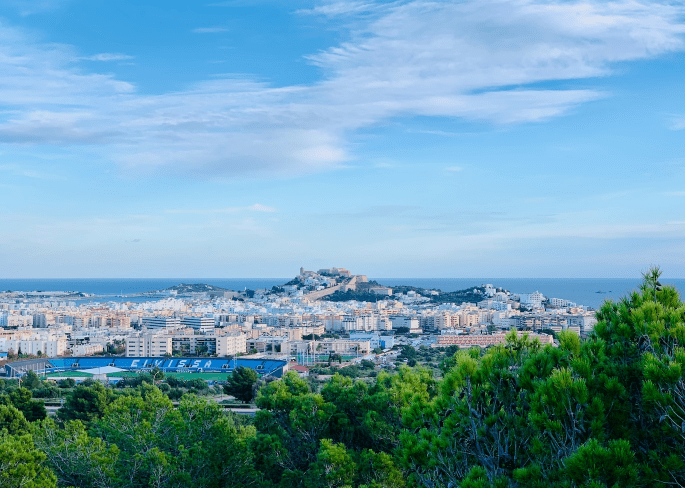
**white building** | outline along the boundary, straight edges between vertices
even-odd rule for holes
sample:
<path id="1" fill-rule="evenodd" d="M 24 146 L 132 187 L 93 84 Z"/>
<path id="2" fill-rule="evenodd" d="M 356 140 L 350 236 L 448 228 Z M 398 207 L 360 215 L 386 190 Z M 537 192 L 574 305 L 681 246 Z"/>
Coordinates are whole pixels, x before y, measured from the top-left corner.
<path id="1" fill-rule="evenodd" d="M 67 350 L 67 341 L 66 337 L 36 337 L 32 339 L 12 339 L 0 338 L 0 352 L 12 352 L 16 354 L 20 352 L 23 354 L 38 355 L 39 352 L 42 356 L 53 357 L 63 356 Z"/>
<path id="2" fill-rule="evenodd" d="M 342 325 L 344 331 L 373 331 L 378 329 L 378 316 L 371 314 L 368 315 L 348 315 L 343 318 Z"/>
<path id="3" fill-rule="evenodd" d="M 519 294 L 520 304 L 531 306 L 536 308 L 540 308 L 542 303 L 545 299 L 544 295 L 542 295 L 539 291 L 535 291 L 535 292 L 527 294 Z"/>
<path id="4" fill-rule="evenodd" d="M 104 351 L 104 348 L 102 344 L 81 344 L 72 346 L 72 356 L 88 356 Z"/>
<path id="5" fill-rule="evenodd" d="M 142 325 L 150 330 L 163 329 L 177 329 L 181 327 L 181 319 L 177 317 L 159 316 L 157 317 L 142 317 Z"/>
<path id="6" fill-rule="evenodd" d="M 239 354 L 243 354 L 247 352 L 247 339 L 245 334 L 239 333 L 237 334 L 230 334 L 216 337 L 216 353 L 218 357 L 233 356 Z"/>
<path id="7" fill-rule="evenodd" d="M 350 340 L 355 341 L 368 341 L 372 350 L 378 348 L 392 348 L 394 345 L 394 336 L 382 336 L 376 333 L 352 332 L 350 334 Z"/>
<path id="8" fill-rule="evenodd" d="M 550 298 L 549 301 L 550 306 L 555 307 L 561 308 L 568 307 L 575 307 L 576 305 L 575 303 L 570 301 L 571 300 L 556 298 Z"/>
<path id="9" fill-rule="evenodd" d="M 212 317 L 191 317 L 187 316 L 182 318 L 180 322 L 182 326 L 192 328 L 201 332 L 210 332 L 214 330 L 215 324 L 215 319 Z"/>
<path id="10" fill-rule="evenodd" d="M 6 326 L 9 328 L 14 328 L 33 327 L 33 315 L 10 315 L 7 317 Z"/>
<path id="11" fill-rule="evenodd" d="M 409 329 L 410 333 L 421 333 L 421 330 L 418 317 L 413 317 L 400 315 L 388 317 L 392 323 L 393 329 L 405 328 Z"/>
<path id="12" fill-rule="evenodd" d="M 172 354 L 172 336 L 159 334 L 145 334 L 135 337 L 128 337 L 126 340 L 126 357 L 161 357 Z"/>

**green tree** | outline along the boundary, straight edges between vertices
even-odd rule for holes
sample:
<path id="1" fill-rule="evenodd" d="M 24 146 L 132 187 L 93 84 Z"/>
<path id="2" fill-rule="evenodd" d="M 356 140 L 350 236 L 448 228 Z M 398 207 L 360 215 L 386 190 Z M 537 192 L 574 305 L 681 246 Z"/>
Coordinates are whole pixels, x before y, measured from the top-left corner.
<path id="1" fill-rule="evenodd" d="M 117 398 L 106 407 L 103 417 L 91 423 L 91 435 L 96 435 L 104 442 L 97 449 L 100 456 L 104 456 L 112 467 L 111 471 L 119 474 L 115 486 L 128 487 L 159 487 L 180 488 L 190 486 L 198 488 L 227 488 L 259 485 L 262 475 L 256 471 L 253 453 L 249 448 L 249 442 L 256 434 L 254 427 L 239 425 L 234 414 L 226 415 L 218 404 L 192 395 L 184 395 L 176 408 L 158 388 L 146 383 Z M 55 454 L 62 450 L 59 442 L 53 443 Z M 118 453 L 112 465 L 114 447 Z"/>
<path id="2" fill-rule="evenodd" d="M 0 405 L 0 433 L 3 432 L 10 435 L 20 435 L 28 433 L 29 429 L 29 425 L 21 411 L 16 408 L 12 405 Z"/>
<path id="3" fill-rule="evenodd" d="M 34 390 L 40 387 L 42 382 L 38 376 L 33 370 L 29 370 L 21 379 L 22 386 L 29 390 Z"/>
<path id="4" fill-rule="evenodd" d="M 112 391 L 101 384 L 96 382 L 90 386 L 80 385 L 73 390 L 67 397 L 63 407 L 58 410 L 57 415 L 59 419 L 67 421 L 70 420 L 79 420 L 86 423 L 102 417 L 107 406 L 113 399 L 114 395 Z"/>
<path id="5" fill-rule="evenodd" d="M 354 481 L 357 467 L 351 456 L 343 444 L 336 444 L 328 439 L 322 439 L 317 458 L 307 473 L 305 480 L 305 486 L 308 488 L 341 488 L 346 486 L 351 487 Z"/>
<path id="6" fill-rule="evenodd" d="M 2 434 L 0 438 L 0 487 L 7 488 L 56 488 L 56 477 L 49 469 L 44 466 L 45 454 L 36 449 L 29 434 L 17 436 Z"/>
<path id="7" fill-rule="evenodd" d="M 253 389 L 259 378 L 257 373 L 253 369 L 241 366 L 235 369 L 228 377 L 227 383 L 224 387 L 224 392 L 245 403 L 250 402 L 254 397 L 254 391 Z"/>
<path id="8" fill-rule="evenodd" d="M 153 384 L 156 384 L 164 379 L 165 375 L 164 373 L 159 367 L 155 366 L 149 373 L 149 374 L 153 381 Z"/>
<path id="9" fill-rule="evenodd" d="M 659 284 L 659 269 L 651 269 L 641 289 L 618 302 L 606 302 L 597 314 L 598 322 L 589 338 L 583 341 L 567 330 L 558 335 L 559 347 L 545 346 L 513 333 L 508 335 L 506 344 L 489 348 L 485 353 L 478 350 L 461 351 L 443 363 L 444 378 L 439 385 L 439 395 L 428 399 L 417 398 L 403 413 L 405 428 L 401 433 L 402 465 L 412 472 L 413 481 L 422 486 L 510 486 L 574 488 L 591 487 L 678 485 L 685 477 L 685 309 L 674 288 Z"/>
<path id="10" fill-rule="evenodd" d="M 59 388 L 65 389 L 69 388 L 73 388 L 77 385 L 76 384 L 75 380 L 72 378 L 64 378 L 66 379 L 59 380 L 57 384 Z"/>
<path id="11" fill-rule="evenodd" d="M 10 391 L 9 395 L 4 395 L 0 399 L 0 403 L 13 406 L 20 410 L 27 421 L 31 422 L 43 419 L 48 415 L 43 402 L 38 400 L 33 400 L 31 391 L 23 387 L 20 387 Z"/>
<path id="12" fill-rule="evenodd" d="M 301 478 L 301 474 L 307 470 L 311 463 L 316 461 L 320 440 L 328 436 L 331 419 L 335 411 L 335 406 L 325 401 L 322 396 L 311 392 L 307 383 L 294 372 L 288 372 L 279 380 L 266 384 L 260 389 L 255 403 L 260 409 L 255 416 L 255 425 L 259 433 L 253 443 L 258 468 L 264 468 L 273 481 L 280 482 L 282 476 L 295 476 L 290 481 Z"/>
<path id="13" fill-rule="evenodd" d="M 371 386 L 365 381 L 359 380 L 355 381 L 336 373 L 322 389 L 321 394 L 325 401 L 336 407 L 329 427 L 330 437 L 337 442 L 343 442 L 349 448 L 357 450 L 372 449 L 379 451 L 391 452 L 399 445 L 399 435 L 402 428 L 401 411 L 415 401 L 427 401 L 431 396 L 430 391 L 434 390 L 435 381 L 427 370 L 420 368 L 413 370 L 403 365 L 395 376 L 381 371 Z"/>
<path id="14" fill-rule="evenodd" d="M 364 449 L 358 456 L 356 461 L 357 465 L 357 482 L 359 487 L 374 488 L 404 488 L 406 485 L 405 477 L 401 470 L 396 465 L 392 456 L 386 453 L 377 453 L 371 450 Z"/>
<path id="15" fill-rule="evenodd" d="M 108 444 L 116 445 L 120 451 L 117 469 L 122 475 L 122 485 L 128 487 L 168 486 L 174 473 L 171 456 L 164 451 L 162 442 L 166 433 L 172 430 L 174 421 L 178 419 L 178 413 L 174 410 L 172 402 L 155 387 L 148 384 L 142 384 L 135 394 L 119 397 L 104 407 L 104 416 L 94 419 L 91 425 L 92 432 Z"/>
<path id="16" fill-rule="evenodd" d="M 66 422 L 62 430 L 50 419 L 45 419 L 34 432 L 35 444 L 46 456 L 48 465 L 56 475 L 59 485 L 77 488 L 104 487 L 118 486 L 117 473 L 115 467 L 120 450 L 115 446 L 108 445 L 100 438 L 90 436 L 86 431 L 84 424 L 77 420 Z"/>

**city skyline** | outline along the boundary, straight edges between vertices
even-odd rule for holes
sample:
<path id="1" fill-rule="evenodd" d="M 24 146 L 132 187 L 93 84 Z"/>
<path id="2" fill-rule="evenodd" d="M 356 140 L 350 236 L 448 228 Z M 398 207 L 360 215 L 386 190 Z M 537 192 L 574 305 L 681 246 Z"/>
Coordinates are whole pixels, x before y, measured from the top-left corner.
<path id="1" fill-rule="evenodd" d="M 109 277 L 288 277 L 303 264 L 314 269 L 337 265 L 385 277 L 637 277 L 652 264 L 660 265 L 666 277 L 685 277 L 684 154 L 685 104 L 681 86 L 685 63 L 685 6 L 680 2 L 565 2 L 529 1 L 443 2 L 301 1 L 282 3 L 263 0 L 220 1 L 191 6 L 184 2 L 87 2 L 75 0 L 9 1 L 0 6 L 0 227 L 0 278 Z"/>

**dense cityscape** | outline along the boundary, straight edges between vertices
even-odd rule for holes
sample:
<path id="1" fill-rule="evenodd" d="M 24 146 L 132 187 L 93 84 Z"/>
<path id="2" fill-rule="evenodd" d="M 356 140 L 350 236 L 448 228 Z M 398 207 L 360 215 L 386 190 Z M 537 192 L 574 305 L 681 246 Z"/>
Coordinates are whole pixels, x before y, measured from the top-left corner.
<path id="1" fill-rule="evenodd" d="M 570 329 L 585 338 L 596 322 L 594 311 L 565 298 L 545 297 L 539 292 L 515 293 L 487 284 L 457 293 L 447 293 L 410 287 L 388 288 L 342 268 L 301 271 L 292 281 L 269 290 L 230 291 L 202 284 L 182 285 L 143 294 L 151 299 L 141 302 L 101 302 L 85 298 L 83 293 L 63 291 L 7 291 L 0 294 L 0 353 L 14 357 L 49 357 L 123 354 L 127 357 L 209 356 L 222 357 L 245 355 L 293 360 L 302 365 L 310 365 L 334 353 L 358 360 L 385 361 L 383 354 L 397 345 L 440 347 L 455 345 L 463 347 L 503 344 L 508 330 L 528 331 L 543 343 L 553 343 L 552 333 Z"/>
<path id="2" fill-rule="evenodd" d="M 100 302 L 82 292 L 5 291 L 2 298 L 4 378 L 0 378 L 0 484 L 32 488 L 171 487 L 236 488 L 246 486 L 265 488 L 545 487 L 568 488 L 653 486 L 653 481 L 677 485 L 685 474 L 683 447 L 685 307 L 673 286 L 661 285 L 658 267 L 644 274 L 643 285 L 619 302 L 607 301 L 597 312 L 562 298 L 544 297 L 540 292 L 516 293 L 488 284 L 454 292 L 397 286 L 392 289 L 341 268 L 304 271 L 285 284 L 266 290 L 229 291 L 196 282 L 143 293 L 140 301 Z"/>

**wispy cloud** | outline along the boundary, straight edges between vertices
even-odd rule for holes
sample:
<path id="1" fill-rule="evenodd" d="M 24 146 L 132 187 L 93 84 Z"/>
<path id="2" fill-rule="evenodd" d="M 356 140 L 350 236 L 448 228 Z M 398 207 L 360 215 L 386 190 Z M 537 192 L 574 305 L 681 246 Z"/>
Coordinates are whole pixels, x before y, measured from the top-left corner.
<path id="1" fill-rule="evenodd" d="M 0 164 L 0 172 L 6 172 L 15 176 L 19 176 L 33 179 L 56 180 L 66 180 L 63 176 L 48 173 L 16 164 Z"/>
<path id="2" fill-rule="evenodd" d="M 238 207 L 211 208 L 189 209 L 170 209 L 166 211 L 167 213 L 178 214 L 232 214 L 248 212 L 253 212 L 272 213 L 278 211 L 274 208 L 256 203 L 250 206 Z"/>
<path id="3" fill-rule="evenodd" d="M 20 15 L 25 16 L 32 15 L 38 13 L 55 10 L 72 1 L 73 0 L 4 0 L 6 4 L 13 7 L 18 11 Z"/>
<path id="4" fill-rule="evenodd" d="M 103 62 L 111 61 L 115 61 L 128 60 L 133 59 L 133 56 L 128 55 L 120 53 L 101 53 L 90 56 L 80 58 L 84 60 L 95 61 L 105 61 Z"/>
<path id="5" fill-rule="evenodd" d="M 344 16 L 350 40 L 306 58 L 324 72 L 320 81 L 307 85 L 276 87 L 239 77 L 202 81 L 183 91 L 153 96 L 136 93 L 135 85 L 108 75 L 85 71 L 76 63 L 83 58 L 69 46 L 42 43 L 0 22 L 0 106 L 6 107 L 6 116 L 0 119 L 0 141 L 22 144 L 99 144 L 105 155 L 133 174 L 161 171 L 205 177 L 241 175 L 289 175 L 338 168 L 351 158 L 349 138 L 360 129 L 381 124 L 394 117 L 415 116 L 460 118 L 498 124 L 539 122 L 568 113 L 581 104 L 611 95 L 594 89 L 539 88 L 542 82 L 611 76 L 613 63 L 650 58 L 668 52 L 683 50 L 685 5 L 624 0 L 608 3 L 596 0 L 562 2 L 499 0 L 373 2 L 352 0 L 321 3 L 310 12 L 327 17 Z M 119 54 L 105 53 L 88 57 L 100 61 L 114 61 Z M 224 32 L 224 26 L 196 28 L 197 33 Z"/>
<path id="6" fill-rule="evenodd" d="M 215 33 L 226 32 L 227 30 L 226 28 L 222 27 L 203 27 L 201 28 L 192 29 L 194 33 Z"/>
<path id="7" fill-rule="evenodd" d="M 445 168 L 445 171 L 449 173 L 455 173 L 463 171 L 463 167 L 459 166 L 450 166 Z"/>
<path id="8" fill-rule="evenodd" d="M 351 1 L 337 1 L 327 2 L 309 9 L 302 9 L 297 11 L 297 13 L 304 14 L 321 15 L 329 17 L 334 17 L 355 15 L 367 13 L 377 12 L 391 7 L 395 2 L 382 3 L 370 1 L 359 1 L 353 0 Z"/>
<path id="9" fill-rule="evenodd" d="M 674 115 L 669 118 L 669 128 L 674 131 L 685 130 L 685 116 L 675 115 Z"/>

